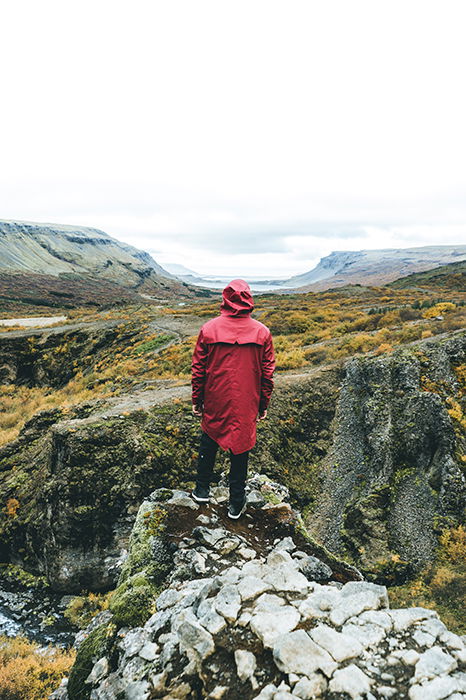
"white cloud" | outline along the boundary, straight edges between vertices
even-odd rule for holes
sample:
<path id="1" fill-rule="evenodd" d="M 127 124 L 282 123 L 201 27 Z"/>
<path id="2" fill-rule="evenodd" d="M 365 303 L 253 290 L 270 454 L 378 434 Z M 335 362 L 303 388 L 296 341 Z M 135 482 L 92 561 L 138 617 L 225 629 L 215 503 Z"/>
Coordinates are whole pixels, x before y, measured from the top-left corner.
<path id="1" fill-rule="evenodd" d="M 463 39 L 466 9 L 462 0 L 377 3 L 372 0 L 284 1 L 148 0 L 65 3 L 60 0 L 18 0 L 0 7 L 2 38 L 0 46 L 2 108 L 0 112 L 0 217 L 92 225 L 141 247 L 159 249 L 159 261 L 180 262 L 203 272 L 248 273 L 268 268 L 273 275 L 302 272 L 330 250 L 464 242 L 466 218 L 466 99 L 463 88 L 466 45 Z"/>

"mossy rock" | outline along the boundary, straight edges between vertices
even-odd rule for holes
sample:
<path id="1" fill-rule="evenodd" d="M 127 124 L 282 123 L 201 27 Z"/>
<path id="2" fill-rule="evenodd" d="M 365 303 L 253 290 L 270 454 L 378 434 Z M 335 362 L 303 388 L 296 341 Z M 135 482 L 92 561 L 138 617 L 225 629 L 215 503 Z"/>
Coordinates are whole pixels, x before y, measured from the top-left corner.
<path id="1" fill-rule="evenodd" d="M 89 675 L 96 661 L 104 656 L 111 656 L 112 651 L 117 630 L 117 626 L 112 622 L 108 622 L 101 625 L 91 632 L 85 640 L 81 643 L 74 663 L 69 676 L 67 689 L 69 700 L 88 700 L 91 692 L 91 686 L 84 683 Z"/>
<path id="2" fill-rule="evenodd" d="M 161 591 L 161 588 L 154 585 L 144 573 L 139 573 L 133 575 L 117 588 L 110 600 L 109 608 L 113 615 L 113 619 L 118 627 L 134 627 L 143 625 L 155 611 L 155 600 Z"/>

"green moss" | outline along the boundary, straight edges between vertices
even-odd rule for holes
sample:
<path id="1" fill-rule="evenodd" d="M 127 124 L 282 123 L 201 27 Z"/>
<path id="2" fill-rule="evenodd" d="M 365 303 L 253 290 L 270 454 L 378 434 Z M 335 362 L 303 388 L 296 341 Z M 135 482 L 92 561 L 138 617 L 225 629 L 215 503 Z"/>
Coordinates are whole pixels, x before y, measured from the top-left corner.
<path id="1" fill-rule="evenodd" d="M 114 616 L 114 620 L 118 627 L 133 627 L 143 625 L 155 611 L 155 600 L 163 588 L 155 585 L 145 573 L 137 573 L 130 577 L 122 584 L 118 587 L 111 597 L 109 608 Z"/>
<path id="2" fill-rule="evenodd" d="M 35 589 L 43 589 L 48 588 L 48 583 L 45 577 L 32 574 L 28 572 L 18 565 L 10 564 L 0 564 L 0 581 L 4 582 L 8 584 L 13 584 Z"/>
<path id="3" fill-rule="evenodd" d="M 85 680 L 91 672 L 93 666 L 98 659 L 104 656 L 110 656 L 116 635 L 117 628 L 114 623 L 110 622 L 101 625 L 91 632 L 87 638 L 83 641 L 79 648 L 75 662 L 70 672 L 67 690 L 68 694 L 69 700 L 88 700 L 91 692 L 91 685 L 85 684 Z"/>

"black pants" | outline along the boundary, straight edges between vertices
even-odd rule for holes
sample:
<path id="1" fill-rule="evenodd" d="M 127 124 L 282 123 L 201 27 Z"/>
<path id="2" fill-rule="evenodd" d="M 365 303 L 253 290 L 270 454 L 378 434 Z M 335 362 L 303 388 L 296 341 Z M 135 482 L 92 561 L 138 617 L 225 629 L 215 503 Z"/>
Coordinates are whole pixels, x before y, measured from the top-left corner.
<path id="1" fill-rule="evenodd" d="M 229 450 L 230 460 L 229 484 L 230 494 L 230 503 L 237 505 L 241 505 L 245 496 L 245 485 L 247 473 L 249 451 L 238 454 L 234 454 Z M 204 485 L 209 486 L 212 476 L 215 459 L 219 445 L 203 431 L 201 436 L 197 469 L 197 483 Z"/>

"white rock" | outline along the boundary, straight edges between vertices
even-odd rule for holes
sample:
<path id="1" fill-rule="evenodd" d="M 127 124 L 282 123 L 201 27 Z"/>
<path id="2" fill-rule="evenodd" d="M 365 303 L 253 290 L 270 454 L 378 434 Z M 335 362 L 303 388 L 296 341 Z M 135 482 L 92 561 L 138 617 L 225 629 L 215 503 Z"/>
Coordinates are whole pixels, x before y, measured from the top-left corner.
<path id="1" fill-rule="evenodd" d="M 442 700 L 449 697 L 458 690 L 458 684 L 456 680 L 451 677 L 445 676 L 439 677 L 423 685 L 413 685 L 409 691 L 409 696 L 410 700 Z"/>
<path id="2" fill-rule="evenodd" d="M 420 647 L 424 647 L 431 648 L 435 642 L 435 636 L 423 631 L 419 630 L 413 633 L 413 639 Z"/>
<path id="3" fill-rule="evenodd" d="M 323 696 L 327 689 L 327 681 L 325 677 L 319 673 L 311 674 L 309 677 L 302 677 L 296 684 L 293 689 L 293 694 L 304 700 L 309 700 Z"/>
<path id="4" fill-rule="evenodd" d="M 450 673 L 457 668 L 457 661 L 450 655 L 446 653 L 439 647 L 435 646 L 424 652 L 420 657 L 415 668 L 415 677 L 417 681 L 429 680 L 437 676 Z"/>
<path id="5" fill-rule="evenodd" d="M 148 681 L 133 681 L 125 685 L 125 700 L 147 700 L 150 696 L 150 687 Z"/>
<path id="6" fill-rule="evenodd" d="M 236 649 L 234 654 L 237 670 L 237 674 L 241 681 L 245 681 L 253 677 L 256 669 L 257 663 L 255 655 L 250 651 L 242 649 Z"/>
<path id="7" fill-rule="evenodd" d="M 95 663 L 91 671 L 91 672 L 85 680 L 85 683 L 89 683 L 94 684 L 98 683 L 102 678 L 108 674 L 109 668 L 109 663 L 107 657 L 102 657 Z"/>
<path id="8" fill-rule="evenodd" d="M 345 693 L 354 699 L 362 698 L 366 694 L 370 692 L 371 686 L 371 680 L 363 671 L 353 664 L 335 672 L 330 682 L 329 687 L 330 692 Z"/>
<path id="9" fill-rule="evenodd" d="M 355 639 L 365 648 L 379 645 L 381 641 L 385 638 L 385 631 L 382 627 L 375 624 L 355 625 L 357 624 L 346 623 L 342 629 L 343 633 Z"/>
<path id="10" fill-rule="evenodd" d="M 275 663 L 280 670 L 286 673 L 294 673 L 308 676 L 316 671 L 321 670 L 325 675 L 330 676 L 338 666 L 328 652 L 314 642 L 304 630 L 300 629 L 277 638 L 273 647 L 273 655 Z"/>
<path id="11" fill-rule="evenodd" d="M 298 609 L 304 620 L 316 618 L 317 619 L 328 618 L 328 612 L 335 606 L 337 606 L 340 600 L 340 593 L 337 589 L 326 586 L 321 586 L 303 600 Z"/>
<path id="12" fill-rule="evenodd" d="M 253 609 L 255 613 L 261 611 L 267 612 L 275 610 L 284 606 L 286 601 L 281 597 L 275 594 L 265 593 L 256 599 L 253 605 Z"/>
<path id="13" fill-rule="evenodd" d="M 281 564 L 274 567 L 272 571 L 264 576 L 264 580 L 272 585 L 277 591 L 294 592 L 304 594 L 308 592 L 309 588 L 309 581 L 305 576 L 296 569 L 289 565 L 285 564 Z M 279 554 L 287 554 L 285 552 Z"/>
<path id="14" fill-rule="evenodd" d="M 153 661 L 156 657 L 159 650 L 158 644 L 151 642 L 146 642 L 143 646 L 138 653 L 140 657 L 148 661 Z"/>
<path id="15" fill-rule="evenodd" d="M 193 621 L 187 620 L 180 624 L 177 630 L 178 636 L 180 640 L 180 648 L 187 649 L 193 649 L 202 660 L 214 652 L 215 648 L 215 645 L 211 634 L 200 625 L 197 620 Z"/>
<path id="16" fill-rule="evenodd" d="M 296 545 L 291 537 L 287 536 L 281 540 L 275 545 L 274 549 L 277 550 L 283 550 L 289 552 L 291 552 L 296 549 Z"/>
<path id="17" fill-rule="evenodd" d="M 272 684 L 269 684 L 263 688 L 259 695 L 255 696 L 254 700 L 272 700 L 272 699 L 277 691 L 278 690 L 276 685 Z"/>
<path id="18" fill-rule="evenodd" d="M 247 626 L 252 618 L 252 614 L 250 612 L 246 611 L 242 613 L 241 614 L 237 620 L 237 624 L 241 627 L 243 627 Z"/>
<path id="19" fill-rule="evenodd" d="M 241 547 L 243 548 L 238 549 L 238 553 L 243 559 L 247 560 L 251 560 L 255 558 L 256 557 L 256 553 L 254 549 L 245 547 Z"/>
<path id="20" fill-rule="evenodd" d="M 220 615 L 212 608 L 208 611 L 201 617 L 199 619 L 200 624 L 204 627 L 213 635 L 215 635 L 222 631 L 226 626 L 226 622 L 224 617 Z"/>
<path id="21" fill-rule="evenodd" d="M 242 601 L 245 601 L 255 597 L 264 592 L 272 588 L 271 584 L 268 583 L 262 579 L 254 576 L 245 576 L 238 581 L 238 590 Z"/>
<path id="22" fill-rule="evenodd" d="M 357 619 L 359 623 L 363 623 L 364 625 L 368 623 L 377 625 L 381 627 L 386 631 L 390 631 L 392 627 L 392 620 L 389 613 L 382 610 L 370 610 L 364 612 L 359 615 Z M 349 621 L 352 622 L 352 619 Z"/>
<path id="23" fill-rule="evenodd" d="M 420 654 L 413 649 L 408 650 L 403 650 L 402 654 L 399 657 L 403 664 L 408 666 L 412 666 L 416 664 L 419 660 Z"/>
<path id="24" fill-rule="evenodd" d="M 439 641 L 444 643 L 448 648 L 455 650 L 461 650 L 464 648 L 464 644 L 460 636 L 449 631 L 446 631 L 439 635 Z"/>
<path id="25" fill-rule="evenodd" d="M 330 611 L 330 621 L 336 626 L 342 625 L 350 618 L 358 615 L 367 610 L 375 610 L 388 607 L 388 595 L 385 587 L 365 582 L 349 582 L 340 590 L 341 598 L 338 605 Z"/>
<path id="26" fill-rule="evenodd" d="M 277 566 L 282 564 L 296 566 L 296 563 L 288 552 L 284 550 L 274 549 L 268 554 L 266 561 L 268 566 Z"/>
<path id="27" fill-rule="evenodd" d="M 241 599 L 237 588 L 234 584 L 226 583 L 220 590 L 215 598 L 214 605 L 217 612 L 225 617 L 226 620 L 233 623 L 237 618 L 239 612 L 241 608 Z"/>
<path id="28" fill-rule="evenodd" d="M 346 634 L 338 632 L 325 624 L 321 624 L 309 631 L 309 633 L 312 639 L 323 648 L 338 662 L 342 662 L 348 659 L 359 656 L 362 652 L 363 648 L 360 642 Z"/>
<path id="29" fill-rule="evenodd" d="M 462 664 L 466 664 L 466 649 L 462 649 L 460 650 L 455 650 L 452 652 L 455 658 Z"/>
<path id="30" fill-rule="evenodd" d="M 300 620 L 300 616 L 297 610 L 291 606 L 285 605 L 271 612 L 254 612 L 250 622 L 250 629 L 260 638 L 265 647 L 272 647 L 276 639 L 294 629 Z"/>
<path id="31" fill-rule="evenodd" d="M 394 629 L 396 632 L 400 632 L 404 631 L 414 624 L 438 615 L 435 611 L 417 607 L 419 608 L 396 609 L 388 611 L 392 620 Z M 425 625 L 423 624 L 421 628 L 425 630 Z"/>
<path id="32" fill-rule="evenodd" d="M 445 625 L 438 617 L 437 613 L 431 610 L 432 614 L 431 617 L 422 621 L 418 628 L 422 631 L 428 633 L 435 637 L 435 639 L 440 635 L 444 633 L 447 629 Z"/>
<path id="33" fill-rule="evenodd" d="M 157 597 L 156 602 L 156 606 L 157 610 L 162 610 L 166 608 L 174 605 L 183 598 L 183 593 L 173 588 L 167 588 Z"/>

